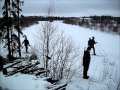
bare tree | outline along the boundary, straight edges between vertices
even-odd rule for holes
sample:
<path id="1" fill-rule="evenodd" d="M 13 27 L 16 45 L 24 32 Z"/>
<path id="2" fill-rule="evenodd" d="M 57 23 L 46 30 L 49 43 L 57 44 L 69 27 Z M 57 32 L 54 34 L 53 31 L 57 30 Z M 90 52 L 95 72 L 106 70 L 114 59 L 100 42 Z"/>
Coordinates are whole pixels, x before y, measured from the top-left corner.
<path id="1" fill-rule="evenodd" d="M 36 51 L 40 52 L 38 54 L 40 55 L 38 55 L 40 59 L 40 62 L 43 63 L 44 68 L 50 71 L 46 73 L 46 76 L 50 76 L 55 80 L 59 80 L 65 77 L 67 77 L 68 78 L 72 69 L 74 68 L 75 59 L 78 59 L 79 55 L 79 47 L 77 47 L 70 37 L 66 37 L 63 32 L 59 32 L 57 26 L 55 26 L 53 22 L 47 21 L 43 22 L 42 22 L 41 26 L 42 28 L 37 32 L 36 39 L 36 47 L 37 47 L 35 51 Z M 53 15 L 51 14 L 53 11 L 53 7 L 51 2 L 47 10 L 48 16 Z"/>
<path id="2" fill-rule="evenodd" d="M 37 49 L 35 50 L 39 50 L 39 55 L 41 59 L 40 59 L 43 63 L 44 64 L 44 68 L 50 70 L 50 73 L 46 73 L 46 76 L 50 76 L 49 75 L 53 77 L 53 79 L 61 79 L 66 76 L 67 78 L 69 75 L 72 68 L 73 70 L 74 62 L 75 64 L 74 60 L 78 58 L 79 54 L 79 47 L 77 47 L 73 41 L 72 42 L 71 38 L 66 38 L 63 32 L 56 32 L 58 31 L 56 27 L 53 26 L 52 22 L 46 21 L 46 23 L 45 21 L 43 25 L 42 23 L 42 29 L 38 32 L 36 36 L 37 38 L 36 42 L 37 41 L 38 41 L 36 45 L 37 45 Z M 51 59 L 47 58 L 50 57 Z"/>

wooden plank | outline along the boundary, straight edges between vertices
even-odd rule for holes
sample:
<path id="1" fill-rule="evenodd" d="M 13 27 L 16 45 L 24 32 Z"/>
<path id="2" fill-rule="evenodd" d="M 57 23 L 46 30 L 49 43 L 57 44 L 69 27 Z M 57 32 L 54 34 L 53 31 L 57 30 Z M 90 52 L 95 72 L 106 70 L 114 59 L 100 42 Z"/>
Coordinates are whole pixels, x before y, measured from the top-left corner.
<path id="1" fill-rule="evenodd" d="M 9 72 L 7 76 L 10 76 L 15 74 L 19 72 L 23 72 L 22 71 L 33 66 L 32 64 L 29 65 L 23 68 L 10 72 Z"/>
<path id="2" fill-rule="evenodd" d="M 26 66 L 23 68 L 17 70 L 8 74 L 7 76 L 10 76 L 15 74 L 19 72 L 21 72 L 29 68 L 30 68 L 35 65 L 38 65 L 40 63 L 36 63 L 34 64 L 30 64 Z"/>
<path id="3" fill-rule="evenodd" d="M 18 61 L 14 63 L 4 68 L 6 69 L 11 67 L 21 62 L 22 61 Z"/>
<path id="4" fill-rule="evenodd" d="M 32 73 L 39 70 L 45 70 L 42 68 L 33 68 L 30 70 L 24 71 L 24 73 Z"/>
<path id="5" fill-rule="evenodd" d="M 46 72 L 48 72 L 48 70 L 44 70 L 37 72 L 35 75 L 37 76 Z"/>
<path id="6" fill-rule="evenodd" d="M 52 80 L 52 78 L 50 77 L 44 77 L 43 80 L 48 81 L 48 82 Z"/>
<path id="7" fill-rule="evenodd" d="M 58 90 L 66 90 L 66 87 L 63 87 Z"/>
<path id="8" fill-rule="evenodd" d="M 64 84 L 55 85 L 50 89 L 48 90 L 65 90 L 67 85 L 66 83 Z"/>

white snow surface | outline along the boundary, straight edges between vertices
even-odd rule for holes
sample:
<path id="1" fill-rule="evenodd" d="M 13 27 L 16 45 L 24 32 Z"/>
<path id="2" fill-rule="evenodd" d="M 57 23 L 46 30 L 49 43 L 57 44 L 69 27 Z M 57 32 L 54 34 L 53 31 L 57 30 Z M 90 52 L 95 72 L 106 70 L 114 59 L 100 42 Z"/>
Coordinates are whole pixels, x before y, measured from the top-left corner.
<path id="1" fill-rule="evenodd" d="M 89 38 L 93 36 L 95 37 L 96 42 L 98 42 L 95 46 L 97 56 L 91 55 L 91 60 L 89 69 L 88 74 L 91 77 L 87 80 L 82 78 L 82 72 L 77 72 L 79 73 L 75 75 L 68 84 L 66 88 L 66 90 L 117 90 L 117 88 L 120 78 L 120 36 L 118 35 L 110 34 L 103 32 L 95 30 L 92 30 L 75 25 L 71 25 L 65 24 L 60 21 L 55 21 L 52 23 L 56 26 L 57 26 L 58 31 L 64 31 L 64 32 L 66 36 L 70 36 L 75 42 L 76 43 L 80 45 L 80 53 L 81 57 L 79 61 L 76 61 L 76 62 L 75 66 L 82 63 L 82 59 L 84 48 L 87 47 L 87 43 Z M 51 84 L 45 81 L 40 78 L 38 80 L 35 76 L 29 75 L 17 74 L 9 77 L 5 77 L 0 71 L 0 87 L 4 88 L 2 89 L 15 90 L 47 90 L 46 86 L 47 87 L 50 87 L 51 85 Z M 39 22 L 39 24 L 35 25 L 29 27 L 24 29 L 23 32 L 26 36 L 27 35 L 29 41 L 32 46 L 34 46 L 35 43 L 34 38 L 35 32 L 36 34 L 38 29 L 39 31 L 41 28 L 41 23 L 45 23 L 43 22 Z M 93 53 L 91 50 L 91 54 Z"/>
<path id="2" fill-rule="evenodd" d="M 46 81 L 42 80 L 43 79 L 38 79 L 34 76 L 33 75 L 29 75 L 19 74 L 21 73 L 12 76 L 6 77 L 2 75 L 4 74 L 0 73 L 0 78 L 1 76 L 0 81 L 0 86 L 1 86 L 3 90 L 46 90 L 46 88 L 51 86 L 51 84 Z"/>

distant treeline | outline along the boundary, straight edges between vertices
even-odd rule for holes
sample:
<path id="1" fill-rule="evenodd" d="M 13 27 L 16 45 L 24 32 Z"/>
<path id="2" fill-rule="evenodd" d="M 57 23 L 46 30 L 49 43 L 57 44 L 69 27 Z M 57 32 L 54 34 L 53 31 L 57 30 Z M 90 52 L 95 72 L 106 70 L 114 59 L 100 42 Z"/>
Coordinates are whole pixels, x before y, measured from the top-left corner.
<path id="1" fill-rule="evenodd" d="M 20 23 L 21 27 L 25 28 L 23 27 L 29 27 L 29 26 L 34 24 L 38 24 L 38 21 L 50 21 L 51 22 L 55 20 L 67 20 L 72 18 L 74 17 L 64 17 L 50 16 L 46 17 L 48 16 L 21 16 L 20 19 Z M 0 18 L 0 25 L 1 25 L 3 20 L 2 19 L 4 18 Z M 13 18 L 12 22 L 15 22 Z"/>
<path id="2" fill-rule="evenodd" d="M 120 17 L 107 16 L 90 16 L 90 18 L 92 18 L 94 20 L 98 20 L 102 21 L 109 20 L 107 21 L 112 20 L 113 20 L 120 24 Z"/>
<path id="3" fill-rule="evenodd" d="M 119 34 L 120 34 L 120 17 L 105 16 L 89 16 L 91 17 L 86 17 L 76 18 L 72 19 L 64 20 L 64 23 L 75 25 L 77 25 L 87 28 L 91 28 L 89 29 L 93 30 L 91 29 L 98 30 L 106 32 L 113 32 Z"/>
<path id="4" fill-rule="evenodd" d="M 77 25 L 92 29 L 97 29 L 98 31 L 98 29 L 102 31 L 110 32 L 112 31 L 120 34 L 120 17 L 106 16 L 94 16 L 84 17 L 86 16 L 82 17 L 67 17 L 51 16 L 21 16 L 20 21 L 20 25 L 22 28 L 27 27 L 28 27 L 34 24 L 38 24 L 38 21 L 48 21 L 52 22 L 56 20 L 63 20 L 64 23 Z M 2 18 L 0 18 L 0 26 L 2 23 Z M 14 20 L 13 21 L 14 23 Z"/>
<path id="5" fill-rule="evenodd" d="M 34 24 L 37 24 L 39 20 L 40 21 L 48 21 L 53 22 L 55 20 L 66 20 L 70 18 L 68 17 L 60 17 L 48 16 L 49 17 L 45 16 L 26 16 L 21 18 L 23 19 L 21 20 L 22 22 L 22 26 L 26 27 L 27 26 Z"/>
<path id="6" fill-rule="evenodd" d="M 70 18 L 74 18 L 72 17 L 65 17 L 53 16 L 25 16 L 24 19 L 32 19 L 36 21 L 48 21 L 61 20 L 65 20 Z"/>

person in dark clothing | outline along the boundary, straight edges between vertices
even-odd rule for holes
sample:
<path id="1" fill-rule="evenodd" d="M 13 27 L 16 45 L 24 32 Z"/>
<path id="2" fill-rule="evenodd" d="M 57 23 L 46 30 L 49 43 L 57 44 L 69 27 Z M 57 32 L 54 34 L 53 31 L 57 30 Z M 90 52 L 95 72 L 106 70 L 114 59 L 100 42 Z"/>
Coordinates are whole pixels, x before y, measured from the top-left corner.
<path id="1" fill-rule="evenodd" d="M 84 79 L 88 79 L 90 77 L 88 76 L 87 75 L 87 74 L 89 67 L 91 57 L 90 56 L 90 52 L 91 48 L 89 46 L 85 52 L 84 50 L 83 63 L 83 77 Z"/>
<path id="2" fill-rule="evenodd" d="M 89 38 L 88 43 L 88 48 L 89 46 L 90 48 L 91 38 Z"/>
<path id="3" fill-rule="evenodd" d="M 95 50 L 94 44 L 98 43 L 96 42 L 95 41 L 95 37 L 92 37 L 92 39 L 89 39 L 88 44 L 88 45 L 92 50 L 93 48 L 93 54 L 96 55 Z"/>
<path id="4" fill-rule="evenodd" d="M 24 45 L 26 49 L 26 53 L 28 53 L 28 44 L 30 47 L 29 40 L 28 42 L 27 37 L 25 37 L 25 39 L 22 44 L 24 43 Z"/>

